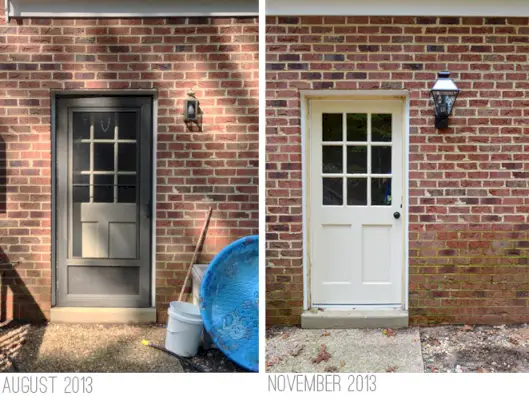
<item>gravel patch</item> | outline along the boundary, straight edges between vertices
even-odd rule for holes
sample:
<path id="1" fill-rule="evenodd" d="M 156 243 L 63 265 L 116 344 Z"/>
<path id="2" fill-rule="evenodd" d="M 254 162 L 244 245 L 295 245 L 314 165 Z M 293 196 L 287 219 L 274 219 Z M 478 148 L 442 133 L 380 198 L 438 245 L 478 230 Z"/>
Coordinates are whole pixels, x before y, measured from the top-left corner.
<path id="1" fill-rule="evenodd" d="M 421 328 L 421 341 L 425 372 L 448 372 L 452 373 L 473 372 L 529 372 L 529 329 L 528 324 L 522 325 L 502 326 L 444 326 Z"/>
<path id="2" fill-rule="evenodd" d="M 70 324 L 24 325 L 12 323 L 8 326 L 0 327 L 0 371 L 8 371 L 11 365 L 4 355 L 8 355 L 13 359 L 21 372 L 179 372 L 187 372 L 177 358 L 156 349 L 142 345 L 142 339 L 164 346 L 166 330 L 164 325 L 86 324 Z M 216 372 L 237 372 L 241 370 L 216 349 L 202 350 L 190 361 L 209 371 Z"/>
<path id="3" fill-rule="evenodd" d="M 267 372 L 319 373 L 332 372 L 354 372 L 358 373 L 369 372 L 423 372 L 424 368 L 422 361 L 419 332 L 418 328 L 400 329 L 332 329 L 328 330 L 304 329 L 297 327 L 275 327 L 267 329 L 266 354 L 266 362 Z"/>

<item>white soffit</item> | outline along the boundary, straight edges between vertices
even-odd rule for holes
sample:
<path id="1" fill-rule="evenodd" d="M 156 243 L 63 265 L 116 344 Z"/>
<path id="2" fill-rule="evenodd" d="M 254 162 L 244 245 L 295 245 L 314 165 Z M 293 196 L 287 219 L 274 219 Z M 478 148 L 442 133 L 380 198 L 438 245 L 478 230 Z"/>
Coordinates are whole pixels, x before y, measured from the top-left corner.
<path id="1" fill-rule="evenodd" d="M 212 17 L 221 16 L 227 17 L 236 16 L 258 16 L 258 0 L 5 0 L 7 16 L 11 18 L 22 17 L 35 17 L 39 18 L 62 17 L 70 18 L 75 17 L 151 17 L 208 16 Z"/>
<path id="2" fill-rule="evenodd" d="M 525 17 L 529 16 L 529 0 L 392 0 L 270 0 L 266 0 L 266 14 L 272 16 L 398 16 L 480 16 Z"/>

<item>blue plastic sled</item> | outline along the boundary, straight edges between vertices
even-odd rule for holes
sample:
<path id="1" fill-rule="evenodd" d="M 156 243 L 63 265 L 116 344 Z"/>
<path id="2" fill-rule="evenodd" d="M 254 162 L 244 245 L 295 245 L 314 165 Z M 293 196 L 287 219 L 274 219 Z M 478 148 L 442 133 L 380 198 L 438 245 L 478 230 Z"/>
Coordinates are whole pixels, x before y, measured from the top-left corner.
<path id="1" fill-rule="evenodd" d="M 247 370 L 258 372 L 259 352 L 258 306 L 259 306 L 258 236 L 248 236 L 235 241 L 218 253 L 208 267 L 202 282 L 200 292 L 200 307 L 205 329 L 219 349 L 231 360 Z"/>

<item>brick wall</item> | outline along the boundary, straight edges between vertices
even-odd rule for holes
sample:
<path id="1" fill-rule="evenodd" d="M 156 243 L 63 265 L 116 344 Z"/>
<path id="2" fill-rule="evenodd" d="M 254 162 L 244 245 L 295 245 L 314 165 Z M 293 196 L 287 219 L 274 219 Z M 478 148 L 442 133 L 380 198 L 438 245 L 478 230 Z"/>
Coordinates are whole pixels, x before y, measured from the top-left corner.
<path id="1" fill-rule="evenodd" d="M 529 278 L 529 184 L 529 85 L 528 81 L 529 23 L 528 18 L 344 17 L 269 17 L 267 23 L 267 319 L 270 324 L 299 324 L 303 296 L 302 267 L 301 138 L 299 89 L 343 89 L 349 90 L 407 89 L 410 94 L 409 232 L 410 314 L 412 324 L 455 322 L 482 323 L 528 322 Z M 429 92 L 435 80 L 437 71 L 449 70 L 461 91 L 448 129 L 436 132 Z"/>
<path id="2" fill-rule="evenodd" d="M 214 211 L 200 263 L 211 259 L 216 252 L 238 237 L 257 233 L 258 223 L 258 121 L 257 20 L 253 18 L 224 19 L 206 18 L 162 18 L 158 19 L 25 19 L 0 23 L 0 266 L 3 274 L 1 296 L 3 318 L 43 319 L 48 317 L 51 304 L 51 176 L 50 89 L 154 89 L 158 91 L 157 199 L 156 297 L 159 321 L 165 320 L 168 303 L 178 295 L 208 207 L 213 205 Z M 194 87 L 204 114 L 202 132 L 187 130 L 182 118 L 183 104 L 187 90 Z"/>

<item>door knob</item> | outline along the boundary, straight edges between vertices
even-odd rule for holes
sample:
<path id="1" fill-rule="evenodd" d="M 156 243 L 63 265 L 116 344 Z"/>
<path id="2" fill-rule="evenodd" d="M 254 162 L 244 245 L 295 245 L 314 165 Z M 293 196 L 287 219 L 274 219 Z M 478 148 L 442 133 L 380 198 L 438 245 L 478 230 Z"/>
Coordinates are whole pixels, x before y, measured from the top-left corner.
<path id="1" fill-rule="evenodd" d="M 394 212 L 393 216 L 394 216 L 395 219 L 399 219 L 401 215 L 399 212 Z"/>

